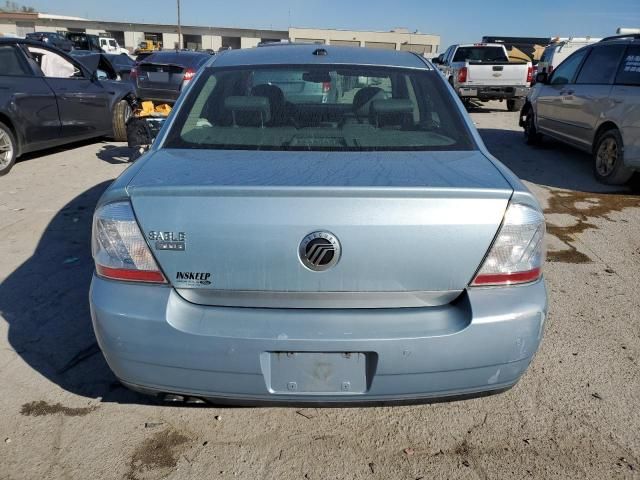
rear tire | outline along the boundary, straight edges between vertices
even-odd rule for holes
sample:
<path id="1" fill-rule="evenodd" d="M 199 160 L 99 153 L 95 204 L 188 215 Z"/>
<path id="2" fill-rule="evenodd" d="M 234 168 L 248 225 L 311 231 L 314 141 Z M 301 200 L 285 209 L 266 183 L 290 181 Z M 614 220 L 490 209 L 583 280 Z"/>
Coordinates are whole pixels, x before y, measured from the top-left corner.
<path id="1" fill-rule="evenodd" d="M 627 167 L 624 163 L 624 148 L 622 138 L 619 131 L 614 128 L 604 131 L 597 139 L 593 151 L 593 167 L 594 175 L 599 182 L 610 185 L 619 185 L 624 184 L 630 180 L 634 172 L 632 168 Z"/>
<path id="2" fill-rule="evenodd" d="M 3 123 L 0 122 L 0 176 L 7 175 L 15 163 L 17 152 L 17 143 L 14 135 L 11 129 Z"/>
<path id="3" fill-rule="evenodd" d="M 524 105 L 524 103 L 522 99 L 507 99 L 506 103 L 508 111 L 513 112 L 520 111 Z"/>
<path id="4" fill-rule="evenodd" d="M 529 145 L 536 145 L 540 144 L 542 140 L 542 136 L 537 130 L 535 123 L 535 114 L 532 107 L 527 110 L 526 117 L 524 127 L 524 134 L 525 142 Z"/>
<path id="5" fill-rule="evenodd" d="M 127 134 L 126 123 L 132 115 L 132 108 L 126 100 L 120 100 L 115 106 L 113 112 L 113 140 L 122 142 L 127 141 Z"/>

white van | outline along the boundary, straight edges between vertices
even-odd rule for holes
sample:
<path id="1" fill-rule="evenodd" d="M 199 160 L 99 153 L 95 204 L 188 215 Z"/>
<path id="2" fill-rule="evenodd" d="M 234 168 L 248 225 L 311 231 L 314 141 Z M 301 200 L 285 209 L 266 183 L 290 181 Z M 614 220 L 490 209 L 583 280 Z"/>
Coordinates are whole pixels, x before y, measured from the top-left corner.
<path id="1" fill-rule="evenodd" d="M 575 51 L 585 46 L 599 42 L 602 38 L 580 37 L 573 37 L 562 39 L 558 38 L 554 39 L 553 43 L 546 47 L 540 60 L 537 65 L 537 73 L 545 72 L 549 74 L 565 59 Z"/>
<path id="2" fill-rule="evenodd" d="M 100 48 L 106 53 L 119 54 L 129 54 L 128 50 L 120 46 L 116 40 L 111 37 L 99 36 L 98 40 Z"/>

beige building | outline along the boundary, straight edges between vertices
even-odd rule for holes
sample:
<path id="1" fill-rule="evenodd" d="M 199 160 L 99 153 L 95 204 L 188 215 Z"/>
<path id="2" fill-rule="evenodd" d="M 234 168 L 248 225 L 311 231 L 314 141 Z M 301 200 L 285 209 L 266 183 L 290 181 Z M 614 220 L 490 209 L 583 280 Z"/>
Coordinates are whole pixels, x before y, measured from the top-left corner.
<path id="1" fill-rule="evenodd" d="M 285 30 L 234 28 L 183 25 L 182 30 L 182 47 L 192 49 L 212 49 L 216 51 L 229 48 L 248 48 L 256 46 L 259 42 L 288 40 L 293 41 L 392 49 L 412 51 L 429 56 L 439 51 L 440 36 L 417 33 L 411 33 L 406 29 L 397 29 L 386 32 L 334 30 L 328 29 L 292 28 Z M 116 39 L 120 45 L 132 51 L 144 40 L 153 40 L 161 43 L 164 48 L 179 48 L 179 38 L 176 24 L 152 24 L 129 22 L 118 22 L 91 20 L 81 18 L 37 13 L 0 13 L 0 34 L 23 37 L 28 33 L 37 31 L 62 32 L 70 31 L 91 34 L 105 34 Z"/>
<path id="2" fill-rule="evenodd" d="M 410 51 L 428 56 L 435 54 L 439 51 L 440 37 L 436 35 L 417 33 L 412 33 L 407 29 L 394 29 L 388 32 L 368 31 L 355 31 L 328 29 L 298 28 L 290 28 L 288 32 L 290 40 L 294 42 L 305 42 L 375 48 L 406 51 Z"/>

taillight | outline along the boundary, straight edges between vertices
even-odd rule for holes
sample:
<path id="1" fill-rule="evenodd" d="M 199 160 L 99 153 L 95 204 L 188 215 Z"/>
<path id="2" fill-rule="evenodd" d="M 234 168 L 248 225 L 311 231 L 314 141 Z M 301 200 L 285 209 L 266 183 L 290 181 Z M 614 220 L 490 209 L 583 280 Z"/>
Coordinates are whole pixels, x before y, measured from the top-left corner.
<path id="1" fill-rule="evenodd" d="M 546 68 L 548 68 L 547 73 L 549 76 L 553 71 L 554 67 L 551 65 L 550 65 Z"/>
<path id="2" fill-rule="evenodd" d="M 458 75 L 457 77 L 458 83 L 465 83 L 467 80 L 467 74 L 468 72 L 467 67 L 463 67 L 458 71 Z"/>
<path id="3" fill-rule="evenodd" d="M 136 66 L 133 66 L 130 71 L 130 79 L 135 81 L 136 79 L 137 81 L 138 70 Z"/>
<path id="4" fill-rule="evenodd" d="M 545 223 L 543 214 L 538 210 L 522 204 L 511 204 L 508 208 L 499 232 L 481 268 L 472 282 L 472 286 L 483 286 L 508 285 L 533 282 L 542 276 L 542 265 L 544 261 L 544 245 Z"/>
<path id="5" fill-rule="evenodd" d="M 188 68 L 184 73 L 183 81 L 189 81 L 195 76 L 196 72 L 194 69 Z"/>
<path id="6" fill-rule="evenodd" d="M 528 68 L 527 75 L 527 83 L 531 83 L 533 80 L 533 66 L 529 66 Z"/>
<path id="7" fill-rule="evenodd" d="M 156 283 L 166 283 L 166 279 L 160 270 L 136 222 L 132 208 L 129 202 L 117 202 L 105 205 L 99 208 L 94 215 L 92 242 L 92 251 L 97 275 L 106 278 L 125 281 Z"/>
<path id="8" fill-rule="evenodd" d="M 331 82 L 323 82 L 322 85 L 323 93 L 328 93 L 330 90 L 331 86 Z"/>

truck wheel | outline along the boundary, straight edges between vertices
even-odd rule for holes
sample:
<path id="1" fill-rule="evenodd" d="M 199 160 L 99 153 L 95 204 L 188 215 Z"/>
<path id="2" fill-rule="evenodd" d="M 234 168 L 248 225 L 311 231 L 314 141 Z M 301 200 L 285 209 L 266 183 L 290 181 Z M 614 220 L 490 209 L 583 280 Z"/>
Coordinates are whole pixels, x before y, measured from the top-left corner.
<path id="1" fill-rule="evenodd" d="M 524 132 L 525 142 L 529 145 L 536 145 L 542 142 L 542 136 L 537 130 L 535 123 L 535 115 L 531 106 L 527 111 L 525 120 L 524 125 Z"/>
<path id="2" fill-rule="evenodd" d="M 120 100 L 115 106 L 113 112 L 113 118 L 112 122 L 113 126 L 113 137 L 115 141 L 127 141 L 127 134 L 126 123 L 132 115 L 132 108 L 126 100 Z"/>
<path id="3" fill-rule="evenodd" d="M 11 129 L 4 124 L 0 122 L 0 176 L 7 175 L 15 163 L 17 152 L 17 144 L 15 138 Z"/>
<path id="4" fill-rule="evenodd" d="M 629 181 L 635 171 L 624 164 L 624 148 L 622 138 L 618 130 L 613 128 L 602 133 L 597 139 L 593 150 L 594 166 L 594 175 L 599 182 L 611 185 L 620 185 Z"/>
<path id="5" fill-rule="evenodd" d="M 524 102 L 520 99 L 508 99 L 506 103 L 508 111 L 512 112 L 519 111 L 521 110 L 524 104 Z"/>

